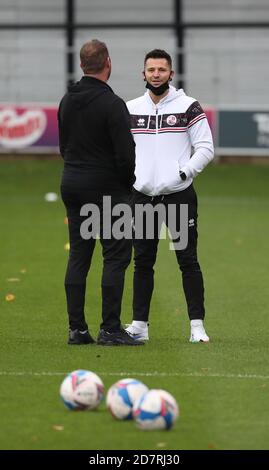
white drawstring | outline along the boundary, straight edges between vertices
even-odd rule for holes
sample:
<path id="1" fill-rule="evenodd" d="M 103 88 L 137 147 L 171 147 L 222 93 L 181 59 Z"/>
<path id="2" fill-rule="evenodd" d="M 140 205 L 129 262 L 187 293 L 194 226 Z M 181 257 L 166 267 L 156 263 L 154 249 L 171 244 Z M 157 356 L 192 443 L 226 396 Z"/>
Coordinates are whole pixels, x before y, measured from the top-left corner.
<path id="1" fill-rule="evenodd" d="M 151 196 L 151 202 L 153 202 L 153 201 L 155 197 L 156 196 Z M 162 202 L 164 199 L 165 195 L 162 195 L 161 200 Z"/>

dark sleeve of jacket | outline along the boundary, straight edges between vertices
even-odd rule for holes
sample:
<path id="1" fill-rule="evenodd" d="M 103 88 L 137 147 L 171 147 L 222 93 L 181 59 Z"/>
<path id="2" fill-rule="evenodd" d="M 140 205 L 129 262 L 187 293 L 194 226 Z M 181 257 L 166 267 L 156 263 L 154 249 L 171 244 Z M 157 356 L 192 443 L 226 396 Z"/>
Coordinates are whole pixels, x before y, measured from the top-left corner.
<path id="1" fill-rule="evenodd" d="M 117 170 L 121 181 L 130 191 L 135 181 L 134 170 L 135 172 L 135 143 L 130 128 L 130 116 L 127 108 L 124 102 L 121 98 L 117 97 L 112 105 L 109 116 L 109 132 L 113 144 Z"/>
<path id="2" fill-rule="evenodd" d="M 66 146 L 66 138 L 63 131 L 63 128 L 61 120 L 61 112 L 62 104 L 63 100 L 62 100 L 59 106 L 58 113 L 58 127 L 59 143 L 59 147 L 61 156 L 64 158 L 64 153 Z"/>

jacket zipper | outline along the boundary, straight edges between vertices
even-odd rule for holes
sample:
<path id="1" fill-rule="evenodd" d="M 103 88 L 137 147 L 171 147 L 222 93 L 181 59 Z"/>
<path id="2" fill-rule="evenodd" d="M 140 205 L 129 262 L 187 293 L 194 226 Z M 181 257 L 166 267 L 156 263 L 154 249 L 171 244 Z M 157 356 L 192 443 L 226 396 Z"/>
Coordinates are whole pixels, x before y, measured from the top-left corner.
<path id="1" fill-rule="evenodd" d="M 155 158 L 157 154 L 158 144 L 157 140 L 158 132 L 158 109 L 156 105 L 156 137 L 155 154 Z M 153 184 L 154 190 L 154 194 L 155 192 L 155 188 L 156 190 L 155 183 L 156 170 L 157 164 L 157 158 L 156 160 L 154 176 L 154 186 Z"/>

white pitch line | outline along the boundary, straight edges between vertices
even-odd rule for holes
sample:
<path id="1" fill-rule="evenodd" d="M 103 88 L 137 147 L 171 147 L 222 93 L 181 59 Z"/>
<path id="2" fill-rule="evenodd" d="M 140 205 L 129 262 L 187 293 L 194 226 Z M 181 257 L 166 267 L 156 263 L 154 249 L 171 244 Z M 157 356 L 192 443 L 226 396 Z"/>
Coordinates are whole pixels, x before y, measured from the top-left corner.
<path id="1" fill-rule="evenodd" d="M 199 372 L 188 373 L 172 372 L 160 372 L 156 371 L 152 372 L 137 372 L 133 371 L 131 372 L 127 371 L 123 372 L 110 372 L 94 371 L 101 376 L 122 376 L 126 377 L 130 376 L 161 377 L 176 377 L 205 378 L 217 378 L 240 379 L 254 379 L 267 380 L 269 379 L 269 375 L 243 374 L 227 374 Z M 38 372 L 24 371 L 0 371 L 0 376 L 63 376 L 68 374 L 70 372 L 56 372 L 58 371 L 53 372 L 47 371 L 49 372 L 42 371 Z"/>

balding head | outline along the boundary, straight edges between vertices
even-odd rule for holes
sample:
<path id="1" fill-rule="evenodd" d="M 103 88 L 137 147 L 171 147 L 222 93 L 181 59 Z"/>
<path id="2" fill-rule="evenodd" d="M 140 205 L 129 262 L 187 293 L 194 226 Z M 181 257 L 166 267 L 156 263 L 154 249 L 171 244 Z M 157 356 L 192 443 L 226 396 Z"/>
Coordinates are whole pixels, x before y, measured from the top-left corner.
<path id="1" fill-rule="evenodd" d="M 109 55 L 107 47 L 105 43 L 95 39 L 91 41 L 84 44 L 81 49 L 80 52 L 81 67 L 84 73 L 85 74 L 89 74 L 96 75 L 101 73 L 104 69 L 108 59 Z"/>

